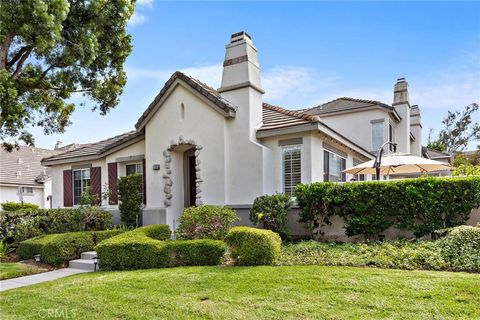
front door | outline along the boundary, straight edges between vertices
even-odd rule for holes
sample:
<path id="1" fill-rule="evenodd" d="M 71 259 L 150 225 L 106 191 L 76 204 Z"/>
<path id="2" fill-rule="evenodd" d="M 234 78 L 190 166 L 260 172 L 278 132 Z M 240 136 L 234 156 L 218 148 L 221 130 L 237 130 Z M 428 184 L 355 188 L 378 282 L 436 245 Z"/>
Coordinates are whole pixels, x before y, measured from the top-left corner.
<path id="1" fill-rule="evenodd" d="M 196 196 L 196 171 L 195 167 L 196 165 L 195 160 L 195 156 L 189 156 L 187 157 L 188 161 L 188 185 L 189 195 L 188 206 L 195 206 Z"/>

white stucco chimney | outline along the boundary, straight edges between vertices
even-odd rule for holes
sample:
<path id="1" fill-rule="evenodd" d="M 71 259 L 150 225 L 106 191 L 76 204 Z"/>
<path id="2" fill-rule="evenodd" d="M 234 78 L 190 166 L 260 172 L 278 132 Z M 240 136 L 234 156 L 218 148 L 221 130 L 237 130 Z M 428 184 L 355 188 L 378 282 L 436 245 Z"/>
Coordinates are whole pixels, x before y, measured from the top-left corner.
<path id="1" fill-rule="evenodd" d="M 396 128 L 396 133 L 397 151 L 405 153 L 411 153 L 410 144 L 410 108 L 408 88 L 408 84 L 405 78 L 399 78 L 396 83 L 394 87 L 394 97 L 392 106 L 393 106 L 398 114 L 401 118 L 400 122 Z"/>
<path id="2" fill-rule="evenodd" d="M 254 46 L 251 38 L 246 32 L 242 31 L 231 35 L 230 41 L 226 46 L 226 51 L 223 66 L 223 72 L 221 86 L 218 90 L 224 98 L 233 103 L 238 107 L 236 118 L 234 122 L 244 128 L 247 128 L 246 124 L 248 124 L 248 132 L 247 136 L 251 140 L 256 140 L 255 133 L 257 127 L 262 123 L 262 95 L 265 94 L 261 84 L 260 75 L 260 67 L 258 61 L 257 50 Z M 238 134 L 246 134 L 244 132 Z"/>
<path id="3" fill-rule="evenodd" d="M 253 88 L 263 93 L 260 77 L 260 69 L 258 61 L 257 50 L 253 45 L 252 39 L 246 32 L 242 31 L 231 35 L 230 43 L 226 45 L 226 50 L 225 59 L 223 65 L 223 72 L 221 84 L 221 88 L 217 91 L 221 92 L 225 92 L 248 86 Z"/>
<path id="4" fill-rule="evenodd" d="M 422 138 L 423 140 L 422 134 L 421 113 L 420 108 L 416 105 L 412 105 L 410 111 L 410 129 L 415 139 L 411 144 L 411 151 L 410 149 L 411 154 L 418 156 L 422 156 Z"/>

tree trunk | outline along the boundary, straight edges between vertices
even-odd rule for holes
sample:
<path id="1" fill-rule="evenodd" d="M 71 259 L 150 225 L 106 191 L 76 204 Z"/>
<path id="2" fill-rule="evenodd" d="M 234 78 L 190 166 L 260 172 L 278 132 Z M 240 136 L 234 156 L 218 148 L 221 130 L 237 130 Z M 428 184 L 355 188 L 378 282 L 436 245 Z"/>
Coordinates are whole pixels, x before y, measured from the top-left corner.
<path id="1" fill-rule="evenodd" d="M 4 41 L 0 45 L 0 70 L 6 69 L 7 60 L 8 56 L 9 49 L 15 35 L 15 31 L 10 31 L 6 33 Z"/>

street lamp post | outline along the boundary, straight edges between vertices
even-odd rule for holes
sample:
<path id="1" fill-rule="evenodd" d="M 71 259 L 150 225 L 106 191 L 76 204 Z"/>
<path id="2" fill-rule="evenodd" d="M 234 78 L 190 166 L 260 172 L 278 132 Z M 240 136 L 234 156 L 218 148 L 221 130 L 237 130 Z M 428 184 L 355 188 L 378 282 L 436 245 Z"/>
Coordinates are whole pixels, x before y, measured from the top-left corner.
<path id="1" fill-rule="evenodd" d="M 376 179 L 377 181 L 380 180 L 380 174 L 381 162 L 384 151 L 384 147 L 387 145 L 391 145 L 393 147 L 393 151 L 394 153 L 396 152 L 397 144 L 389 141 L 385 142 L 385 144 L 384 142 L 378 151 L 373 167 L 376 171 Z"/>

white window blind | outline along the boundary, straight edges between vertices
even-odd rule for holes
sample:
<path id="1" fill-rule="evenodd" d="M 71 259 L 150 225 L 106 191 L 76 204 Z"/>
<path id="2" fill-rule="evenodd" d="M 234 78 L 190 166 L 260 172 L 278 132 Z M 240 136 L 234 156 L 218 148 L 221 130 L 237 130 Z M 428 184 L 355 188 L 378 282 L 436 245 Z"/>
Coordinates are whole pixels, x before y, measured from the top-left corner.
<path id="1" fill-rule="evenodd" d="M 283 192 L 286 194 L 293 194 L 295 190 L 295 186 L 301 183 L 301 145 L 296 145 L 294 146 L 286 146 L 282 148 L 283 150 Z"/>

